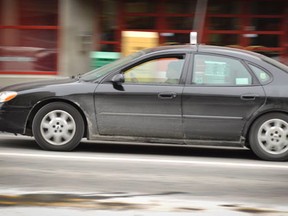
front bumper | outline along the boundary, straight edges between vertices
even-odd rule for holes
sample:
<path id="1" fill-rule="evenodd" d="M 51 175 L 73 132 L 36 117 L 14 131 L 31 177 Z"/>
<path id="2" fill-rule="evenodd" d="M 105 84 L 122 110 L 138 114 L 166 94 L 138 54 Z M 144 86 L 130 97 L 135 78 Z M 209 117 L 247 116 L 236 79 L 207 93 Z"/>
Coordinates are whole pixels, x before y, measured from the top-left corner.
<path id="1" fill-rule="evenodd" d="M 17 107 L 7 107 L 0 103 L 0 131 L 3 132 L 15 133 L 19 134 L 23 134 L 25 133 L 25 129 L 26 123 L 30 109 L 29 108 Z"/>

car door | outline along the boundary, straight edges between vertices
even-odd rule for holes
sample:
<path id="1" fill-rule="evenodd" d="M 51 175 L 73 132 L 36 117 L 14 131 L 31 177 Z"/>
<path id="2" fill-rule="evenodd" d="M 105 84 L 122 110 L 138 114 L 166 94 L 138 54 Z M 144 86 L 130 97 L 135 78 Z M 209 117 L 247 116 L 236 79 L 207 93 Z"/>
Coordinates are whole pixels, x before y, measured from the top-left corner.
<path id="1" fill-rule="evenodd" d="M 99 133 L 100 135 L 119 136 L 148 137 L 163 138 L 183 138 L 181 104 L 181 99 L 184 86 L 182 79 L 182 72 L 184 71 L 185 59 L 185 54 L 174 54 L 172 55 L 165 55 L 149 57 L 148 59 L 142 59 L 140 62 L 126 68 L 123 68 L 120 73 L 124 75 L 125 81 L 119 84 L 106 80 L 99 84 L 96 90 L 95 99 L 96 115 Z"/>
<path id="2" fill-rule="evenodd" d="M 186 139 L 219 140 L 236 141 L 240 139 L 242 130 L 246 121 L 265 101 L 265 94 L 262 86 L 258 84 L 253 75 L 249 71 L 245 65 L 241 60 L 225 56 L 208 54 L 196 54 L 193 58 L 193 66 L 191 66 L 192 74 L 188 79 L 188 84 L 185 88 L 183 94 L 183 126 Z"/>

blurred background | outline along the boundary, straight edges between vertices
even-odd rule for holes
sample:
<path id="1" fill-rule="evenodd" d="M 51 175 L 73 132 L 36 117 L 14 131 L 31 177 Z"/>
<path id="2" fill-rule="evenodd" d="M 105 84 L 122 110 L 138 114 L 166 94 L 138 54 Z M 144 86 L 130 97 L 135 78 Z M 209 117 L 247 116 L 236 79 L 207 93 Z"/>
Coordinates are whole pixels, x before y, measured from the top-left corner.
<path id="1" fill-rule="evenodd" d="M 198 31 L 198 43 L 241 48 L 258 52 L 288 64 L 288 0 L 282 0 L 156 0 L 28 0 L 0 0 L 0 86 L 25 81 L 44 79 L 59 76 L 69 76 L 79 74 L 101 66 L 130 53 L 145 48 L 162 45 L 181 44 L 189 43 L 189 35 L 191 31 Z"/>

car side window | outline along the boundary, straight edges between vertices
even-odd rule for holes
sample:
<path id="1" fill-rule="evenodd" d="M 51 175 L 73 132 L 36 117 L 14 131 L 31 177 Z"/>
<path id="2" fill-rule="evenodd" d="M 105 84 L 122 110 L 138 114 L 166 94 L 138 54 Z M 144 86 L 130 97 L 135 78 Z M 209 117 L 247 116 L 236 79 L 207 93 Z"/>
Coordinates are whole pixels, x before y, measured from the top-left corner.
<path id="1" fill-rule="evenodd" d="M 125 83 L 138 84 L 179 84 L 182 71 L 184 63 L 184 56 L 170 56 L 168 57 L 163 57 L 151 59 L 135 66 L 129 69 L 124 72 Z"/>
<path id="2" fill-rule="evenodd" d="M 208 85 L 233 86 L 252 85 L 252 76 L 243 64 L 239 60 L 227 57 L 222 56 L 210 55 L 198 54 L 194 56 L 194 65 L 193 70 L 192 83 L 198 85 Z"/>
<path id="3" fill-rule="evenodd" d="M 271 75 L 262 69 L 258 67 L 251 64 L 248 64 L 251 69 L 254 73 L 260 82 L 261 84 L 265 84 L 269 82 L 271 79 Z"/>

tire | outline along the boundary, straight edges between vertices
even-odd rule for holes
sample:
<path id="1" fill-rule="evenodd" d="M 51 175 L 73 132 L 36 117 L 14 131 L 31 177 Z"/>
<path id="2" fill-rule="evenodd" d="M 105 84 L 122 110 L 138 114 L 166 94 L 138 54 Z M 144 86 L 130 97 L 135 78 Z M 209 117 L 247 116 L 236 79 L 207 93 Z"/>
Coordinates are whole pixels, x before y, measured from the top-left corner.
<path id="1" fill-rule="evenodd" d="M 46 150 L 63 151 L 70 151 L 77 147 L 81 140 L 84 134 L 84 122 L 82 117 L 78 110 L 72 106 L 68 104 L 60 102 L 54 102 L 46 105 L 41 108 L 36 114 L 33 121 L 32 125 L 32 129 L 33 135 L 36 141 L 40 147 Z"/>
<path id="2" fill-rule="evenodd" d="M 265 160 L 274 161 L 288 161 L 288 115 L 281 113 L 271 113 L 263 116 L 256 120 L 252 126 L 249 135 L 249 140 L 252 151 L 260 158 Z"/>

